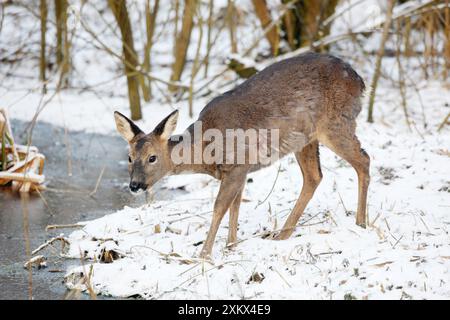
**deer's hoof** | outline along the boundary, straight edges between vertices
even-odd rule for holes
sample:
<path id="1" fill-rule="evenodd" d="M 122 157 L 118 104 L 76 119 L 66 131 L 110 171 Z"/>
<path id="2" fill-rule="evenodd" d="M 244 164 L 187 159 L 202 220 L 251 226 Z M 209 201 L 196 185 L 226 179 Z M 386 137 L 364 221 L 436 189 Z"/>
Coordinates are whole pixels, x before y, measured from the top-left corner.
<path id="1" fill-rule="evenodd" d="M 232 249 L 236 248 L 237 245 L 236 241 L 228 241 L 226 245 L 226 249 L 230 250 L 234 250 Z"/>
<path id="2" fill-rule="evenodd" d="M 204 260 L 211 261 L 212 261 L 211 257 L 211 253 L 210 252 L 206 252 L 202 251 L 199 256 L 199 258 Z"/>
<path id="3" fill-rule="evenodd" d="M 272 235 L 272 239 L 277 241 L 284 240 L 288 239 L 290 236 L 291 235 L 284 232 L 280 232 L 280 233 Z"/>
<path id="4" fill-rule="evenodd" d="M 365 229 L 366 229 L 366 223 L 364 222 L 358 222 L 357 220 L 356 225 L 357 225 L 362 228 Z"/>

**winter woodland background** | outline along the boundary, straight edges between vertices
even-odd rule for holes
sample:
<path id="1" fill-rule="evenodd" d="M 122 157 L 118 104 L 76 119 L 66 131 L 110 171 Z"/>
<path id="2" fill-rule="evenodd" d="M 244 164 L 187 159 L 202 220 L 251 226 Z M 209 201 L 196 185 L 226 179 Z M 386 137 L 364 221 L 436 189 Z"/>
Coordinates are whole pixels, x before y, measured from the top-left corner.
<path id="1" fill-rule="evenodd" d="M 0 105 L 7 109 L 11 118 L 28 122 L 26 141 L 32 143 L 34 122 L 47 122 L 67 129 L 115 135 L 114 109 L 131 116 L 143 128 L 150 130 L 175 107 L 181 111 L 177 132 L 183 132 L 210 99 L 232 88 L 271 63 L 307 51 L 328 52 L 344 59 L 365 79 L 367 87 L 357 132 L 371 159 L 371 185 L 369 195 L 369 227 L 364 230 L 354 225 L 357 194 L 356 174 L 350 166 L 325 148 L 321 148 L 324 178 L 292 238 L 282 242 L 263 239 L 284 222 L 300 191 L 302 178 L 293 156 L 249 176 L 241 208 L 238 247 L 231 251 L 225 248 L 227 217 L 223 222 L 213 251 L 214 265 L 195 260 L 209 225 L 214 197 L 218 189 L 218 182 L 206 176 L 193 175 L 167 178 L 160 183 L 167 193 L 182 189 L 186 192 L 171 199 L 154 201 L 137 208 L 129 207 L 96 220 L 80 222 L 84 227 L 64 236 L 69 245 L 59 254 L 66 258 L 75 258 L 65 277 L 65 285 L 75 294 L 81 290 L 94 298 L 99 294 L 117 297 L 140 297 L 148 299 L 207 298 L 400 299 L 450 299 L 450 195 L 450 139 L 448 126 L 450 111 L 450 2 L 446 0 L 323 0 L 319 1 L 297 0 L 117 0 L 101 1 L 57 0 L 24 1 L 8 0 L 0 3 Z M 117 165 L 117 170 L 126 170 L 126 158 Z"/>

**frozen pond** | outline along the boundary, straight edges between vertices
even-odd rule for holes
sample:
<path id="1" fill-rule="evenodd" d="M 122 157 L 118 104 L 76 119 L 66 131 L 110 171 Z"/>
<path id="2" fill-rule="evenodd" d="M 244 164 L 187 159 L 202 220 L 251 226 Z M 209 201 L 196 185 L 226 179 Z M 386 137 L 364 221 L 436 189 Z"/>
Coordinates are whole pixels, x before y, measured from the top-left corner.
<path id="1" fill-rule="evenodd" d="M 126 163 L 127 150 L 125 142 L 119 137 L 77 132 L 65 132 L 64 128 L 38 123 L 33 134 L 33 145 L 37 146 L 46 156 L 45 174 L 48 190 L 42 193 L 43 200 L 36 192 L 21 199 L 20 195 L 9 191 L 9 188 L 3 188 L 0 194 L 0 282 L 1 286 L 0 299 L 27 299 L 29 295 L 29 274 L 22 266 L 26 260 L 26 238 L 28 237 L 31 251 L 53 236 L 61 233 L 70 234 L 71 228 L 45 232 L 46 225 L 63 224 L 70 224 L 103 216 L 107 213 L 120 209 L 125 205 L 138 206 L 145 202 L 145 196 L 134 197 L 127 191 L 128 175 Z M 33 269 L 32 280 L 32 293 L 34 299 L 63 299 L 66 293 L 66 289 L 62 282 L 68 261 L 49 256 L 48 267 L 40 270 Z M 12 124 L 17 142 L 22 144 L 26 139 L 23 133 L 27 123 L 13 120 Z M 94 189 L 103 167 L 104 172 L 97 191 L 93 196 L 89 195 Z M 24 219 L 28 210 L 28 220 Z M 59 249 L 59 243 L 54 246 Z M 82 294 L 83 298 L 89 297 Z"/>

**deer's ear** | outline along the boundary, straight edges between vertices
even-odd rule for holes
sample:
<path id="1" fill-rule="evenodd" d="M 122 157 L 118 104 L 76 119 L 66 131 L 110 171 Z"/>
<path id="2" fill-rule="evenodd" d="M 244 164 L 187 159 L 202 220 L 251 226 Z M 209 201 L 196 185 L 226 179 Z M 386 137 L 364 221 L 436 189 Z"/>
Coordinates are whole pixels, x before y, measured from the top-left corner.
<path id="1" fill-rule="evenodd" d="M 178 110 L 175 110 L 157 125 L 153 132 L 154 134 L 159 136 L 164 140 L 168 140 L 174 131 L 176 127 L 178 118 Z"/>
<path id="2" fill-rule="evenodd" d="M 116 125 L 117 130 L 124 139 L 128 142 L 129 142 L 137 135 L 141 133 L 143 133 L 143 131 L 129 119 L 125 116 L 119 112 L 115 111 L 114 114 Z"/>

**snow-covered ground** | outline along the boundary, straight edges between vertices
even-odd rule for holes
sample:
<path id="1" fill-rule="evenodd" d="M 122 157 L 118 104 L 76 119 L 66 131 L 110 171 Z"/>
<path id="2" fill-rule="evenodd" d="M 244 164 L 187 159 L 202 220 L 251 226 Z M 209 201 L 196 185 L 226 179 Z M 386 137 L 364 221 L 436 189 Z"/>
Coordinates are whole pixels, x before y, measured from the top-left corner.
<path id="1" fill-rule="evenodd" d="M 339 299 L 450 299 L 450 139 L 448 126 L 437 132 L 438 127 L 450 110 L 450 87 L 437 81 L 421 81 L 415 72 L 410 72 L 418 91 L 409 88 L 407 94 L 408 112 L 413 124 L 410 131 L 405 123 L 399 91 L 390 81 L 382 78 L 376 97 L 374 124 L 365 123 L 367 100 L 359 118 L 357 133 L 371 160 L 371 182 L 368 201 L 369 225 L 365 230 L 354 225 L 357 200 L 357 181 L 355 171 L 326 148 L 321 148 L 323 179 L 292 237 L 285 241 L 274 241 L 265 238 L 270 231 L 281 228 L 300 192 L 302 181 L 300 169 L 291 155 L 271 167 L 250 175 L 241 205 L 238 236 L 240 241 L 234 250 L 225 249 L 228 215 L 224 218 L 213 249 L 213 264 L 196 259 L 209 227 L 218 182 L 206 176 L 192 175 L 168 177 L 163 182 L 166 192 L 178 195 L 173 200 L 154 202 L 139 208 L 125 208 L 97 220 L 84 222 L 85 226 L 69 235 L 70 248 L 65 256 L 76 259 L 65 277 L 67 287 L 87 289 L 80 279 L 80 273 L 89 275 L 90 283 L 96 293 L 121 297 L 138 296 L 150 299 L 240 298 Z M 86 47 L 74 62 L 76 73 L 73 85 L 93 85 L 95 90 L 66 90 L 54 97 L 39 116 L 39 120 L 75 130 L 114 134 L 113 110 L 128 112 L 124 77 L 117 77 L 117 61 L 95 52 L 81 36 L 73 46 Z M 0 91 L 1 105 L 6 106 L 12 118 L 31 121 L 42 98 L 37 81 L 28 81 L 4 79 Z M 154 90 L 156 99 L 143 105 L 144 119 L 137 124 L 149 131 L 176 106 L 181 112 L 177 132 L 183 131 L 192 120 L 187 116 L 187 101 L 182 101 L 174 105 L 167 102 L 158 90 Z M 340 44 L 338 55 L 348 59 L 369 85 L 374 64 L 371 58 L 358 57 L 351 49 L 353 44 L 347 46 Z M 168 68 L 163 66 L 171 49 L 170 41 L 155 44 L 155 72 L 162 78 L 169 79 Z M 225 56 L 220 52 L 229 46 L 225 35 L 213 52 L 210 76 L 221 70 Z M 387 58 L 382 62 L 385 78 L 396 77 L 395 58 Z M 212 85 L 210 90 L 222 92 L 233 84 L 221 88 L 219 83 L 228 83 L 235 75 L 225 74 L 223 81 Z M 193 114 L 197 114 L 213 95 L 195 99 Z M 242 47 L 259 35 L 243 31 Z M 346 29 L 348 21 L 337 20 L 333 33 Z M 406 70 L 421 70 L 412 58 L 405 66 Z M 378 36 L 364 43 L 376 48 Z M 4 29 L 14 33 L 13 25 L 5 23 Z M 37 69 L 24 69 L 34 78 Z M 24 71 L 23 65 L 20 70 L 10 70 L 14 74 Z M 256 23 L 252 19 L 245 28 L 249 28 Z M 120 42 L 112 42 L 120 51 Z M 126 170 L 125 166 L 118 164 L 118 169 Z M 109 81 L 104 85 L 95 86 L 103 81 Z"/>
<path id="2" fill-rule="evenodd" d="M 227 216 L 222 223 L 213 252 L 213 264 L 200 262 L 196 259 L 209 226 L 214 197 L 218 189 L 217 181 L 202 175 L 170 177 L 166 181 L 167 192 L 182 187 L 188 192 L 171 201 L 161 201 L 139 208 L 126 208 L 100 219 L 88 222 L 84 228 L 70 234 L 70 257 L 89 259 L 85 264 L 69 270 L 66 280 L 68 288 L 78 287 L 79 272 L 89 272 L 88 264 L 94 259 L 91 282 L 95 292 L 116 296 L 140 296 L 153 299 L 235 298 L 348 299 L 411 299 L 450 298 L 450 179 L 448 128 L 437 134 L 435 119 L 442 119 L 448 110 L 444 104 L 450 100 L 449 92 L 437 83 L 425 86 L 421 92 L 429 121 L 427 130 L 420 126 L 421 112 L 412 113 L 418 130 L 408 131 L 402 113 L 392 102 L 398 99 L 396 91 L 384 88 L 377 105 L 377 113 L 382 113 L 382 120 L 371 125 L 359 120 L 358 134 L 371 158 L 371 183 L 369 197 L 369 226 L 365 231 L 355 225 L 355 211 L 357 200 L 357 183 L 355 171 L 326 148 L 321 149 L 323 179 L 291 239 L 284 241 L 264 239 L 268 232 L 281 227 L 299 194 L 302 181 L 300 170 L 293 157 L 284 158 L 280 163 L 249 176 L 239 219 L 239 243 L 234 250 L 226 250 Z M 110 263 L 99 262 L 105 251 L 115 251 L 120 258 Z M 419 102 L 411 96 L 410 109 L 418 111 Z"/>

